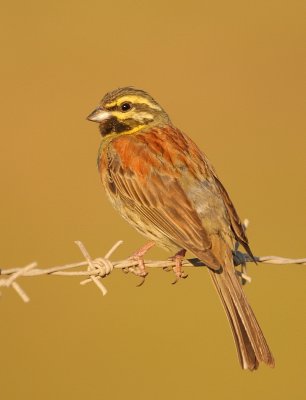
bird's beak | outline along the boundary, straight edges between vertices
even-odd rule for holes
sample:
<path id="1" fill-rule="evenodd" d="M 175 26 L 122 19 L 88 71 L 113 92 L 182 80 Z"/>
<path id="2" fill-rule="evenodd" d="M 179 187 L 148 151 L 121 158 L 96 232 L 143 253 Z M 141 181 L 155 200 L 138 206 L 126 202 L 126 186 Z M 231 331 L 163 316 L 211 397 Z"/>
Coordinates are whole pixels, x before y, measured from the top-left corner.
<path id="1" fill-rule="evenodd" d="M 111 118 L 111 113 L 100 108 L 96 108 L 87 118 L 90 122 L 91 121 L 100 123 L 107 120 L 107 119 Z"/>

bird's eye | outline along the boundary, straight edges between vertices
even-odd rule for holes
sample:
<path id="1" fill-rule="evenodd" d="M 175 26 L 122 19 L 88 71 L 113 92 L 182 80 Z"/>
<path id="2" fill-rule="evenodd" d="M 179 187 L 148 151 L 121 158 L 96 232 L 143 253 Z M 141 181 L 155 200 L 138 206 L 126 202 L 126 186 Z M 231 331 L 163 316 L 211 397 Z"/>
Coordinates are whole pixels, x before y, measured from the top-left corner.
<path id="1" fill-rule="evenodd" d="M 120 107 L 121 109 L 121 111 L 126 112 L 130 110 L 131 108 L 131 104 L 127 102 L 123 102 L 125 103 L 122 103 Z"/>

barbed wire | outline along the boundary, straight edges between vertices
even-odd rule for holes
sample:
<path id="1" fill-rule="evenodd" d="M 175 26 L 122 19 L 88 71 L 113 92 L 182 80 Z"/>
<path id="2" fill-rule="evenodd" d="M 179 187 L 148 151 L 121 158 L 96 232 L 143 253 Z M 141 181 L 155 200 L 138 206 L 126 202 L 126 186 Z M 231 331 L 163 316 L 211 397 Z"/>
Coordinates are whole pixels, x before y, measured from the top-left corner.
<path id="1" fill-rule="evenodd" d="M 85 260 L 78 262 L 46 268 L 38 268 L 37 262 L 33 262 L 23 267 L 14 268 L 0 269 L 0 276 L 7 276 L 9 277 L 0 279 L 0 287 L 13 288 L 24 302 L 29 302 L 30 298 L 21 286 L 17 279 L 21 277 L 30 277 L 46 275 L 87 277 L 79 283 L 83 285 L 93 282 L 102 293 L 103 296 L 107 294 L 107 290 L 101 279 L 106 277 L 111 274 L 114 269 L 120 269 L 126 272 L 134 272 L 137 276 L 137 267 L 140 262 L 132 258 L 118 261 L 109 261 L 116 249 L 124 242 L 120 240 L 114 244 L 104 257 L 97 258 L 93 259 L 90 255 L 84 244 L 80 241 L 74 242 L 79 248 L 83 255 Z M 251 278 L 246 271 L 246 264 L 255 262 L 248 254 L 238 251 L 238 244 L 236 244 L 233 254 L 235 267 L 241 267 L 235 271 L 240 278 L 243 284 L 251 282 Z M 306 265 L 306 258 L 295 259 L 277 256 L 254 256 L 256 263 L 261 263 L 282 265 L 289 264 Z M 175 260 L 171 259 L 165 261 L 145 260 L 145 268 L 162 268 L 166 270 L 171 270 L 175 265 Z M 204 263 L 195 257 L 194 259 L 186 259 L 182 261 L 182 267 L 205 267 Z M 245 229 L 247 228 L 249 221 L 245 219 L 244 224 Z M 85 266 L 86 270 L 74 270 Z M 139 286 L 145 281 L 143 279 L 138 286 Z"/>

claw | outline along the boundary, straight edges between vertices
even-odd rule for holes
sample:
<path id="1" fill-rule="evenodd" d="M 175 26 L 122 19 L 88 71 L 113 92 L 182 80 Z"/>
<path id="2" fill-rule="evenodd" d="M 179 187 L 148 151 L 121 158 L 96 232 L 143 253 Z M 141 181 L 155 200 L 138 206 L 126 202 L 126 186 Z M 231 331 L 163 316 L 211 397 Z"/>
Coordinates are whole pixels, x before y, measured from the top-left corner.
<path id="1" fill-rule="evenodd" d="M 145 277 L 149 274 L 146 270 L 144 260 L 143 258 L 145 254 L 149 249 L 155 245 L 155 243 L 153 242 L 149 242 L 138 250 L 130 257 L 129 256 L 129 260 L 136 261 L 138 265 L 137 265 L 133 267 L 127 267 L 127 272 L 131 272 L 135 274 L 136 276 L 140 276 L 142 279 L 140 283 L 136 286 L 138 287 L 142 286 L 145 281 Z"/>
<path id="2" fill-rule="evenodd" d="M 180 265 L 179 267 L 175 266 L 174 268 L 173 266 L 173 271 L 174 271 L 176 278 L 174 282 L 172 282 L 172 284 L 176 284 L 179 280 L 180 279 L 186 279 L 188 276 L 188 274 L 183 271 L 182 270 L 182 266 Z"/>
<path id="3" fill-rule="evenodd" d="M 182 269 L 182 262 L 185 256 L 186 252 L 186 250 L 184 249 L 182 249 L 178 252 L 172 257 L 169 259 L 175 261 L 175 265 L 172 269 L 176 277 L 175 281 L 171 283 L 173 284 L 173 285 L 177 283 L 179 279 L 184 278 L 182 279 L 186 279 L 188 276 L 188 274 L 185 274 L 183 270 Z"/>
<path id="4" fill-rule="evenodd" d="M 141 287 L 145 282 L 146 278 L 147 277 L 143 276 L 139 284 L 136 285 L 136 287 Z"/>
<path id="5" fill-rule="evenodd" d="M 188 276 L 188 274 L 182 273 L 184 274 L 178 277 L 176 277 L 175 282 L 174 280 L 171 284 L 173 285 L 177 283 L 180 279 L 186 279 Z"/>
<path id="6" fill-rule="evenodd" d="M 174 285 L 178 282 L 179 278 L 176 278 L 175 281 L 174 281 L 170 284 Z"/>
<path id="7" fill-rule="evenodd" d="M 145 279 L 148 274 L 148 273 L 145 269 L 145 265 L 143 259 L 138 259 L 139 263 L 138 267 L 134 268 L 131 269 L 131 270 L 135 275 L 140 277 L 142 278 L 139 284 L 136 285 L 136 287 L 139 287 L 143 285 L 145 281 Z"/>

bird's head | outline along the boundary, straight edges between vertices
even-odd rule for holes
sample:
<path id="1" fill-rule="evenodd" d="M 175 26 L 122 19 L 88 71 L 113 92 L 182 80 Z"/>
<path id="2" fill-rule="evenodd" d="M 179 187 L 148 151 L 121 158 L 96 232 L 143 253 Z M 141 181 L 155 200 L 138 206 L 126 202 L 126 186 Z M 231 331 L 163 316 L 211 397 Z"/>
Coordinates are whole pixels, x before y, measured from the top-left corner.
<path id="1" fill-rule="evenodd" d="M 112 133 L 114 134 L 133 133 L 150 126 L 170 123 L 168 115 L 150 95 L 144 91 L 130 87 L 123 87 L 115 90 L 106 94 L 101 101 L 99 106 L 87 117 L 88 120 L 99 123 L 101 136 L 105 136 Z"/>

